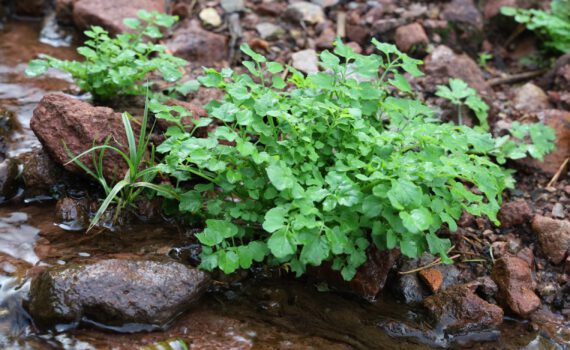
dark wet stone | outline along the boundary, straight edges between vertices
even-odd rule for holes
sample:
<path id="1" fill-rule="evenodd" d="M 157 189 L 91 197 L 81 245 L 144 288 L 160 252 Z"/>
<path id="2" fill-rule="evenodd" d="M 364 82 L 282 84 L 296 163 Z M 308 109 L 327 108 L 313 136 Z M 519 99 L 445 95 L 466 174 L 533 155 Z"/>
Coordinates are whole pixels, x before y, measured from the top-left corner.
<path id="1" fill-rule="evenodd" d="M 476 286 L 470 285 L 457 285 L 449 288 L 425 299 L 422 304 L 432 319 L 435 327 L 440 330 L 447 332 L 466 332 L 483 329 L 501 324 L 503 319 L 503 310 L 499 307 L 489 303 L 479 297 L 475 293 Z"/>
<path id="2" fill-rule="evenodd" d="M 4 160 L 7 156 L 8 144 L 10 141 L 12 133 L 20 128 L 16 115 L 11 111 L 0 106 L 0 160 Z M 0 31 L 2 18 L 0 12 Z"/>
<path id="3" fill-rule="evenodd" d="M 64 229 L 69 230 L 80 230 L 88 227 L 89 223 L 89 201 L 85 199 L 77 199 L 66 197 L 59 200 L 56 205 L 56 210 L 55 219 L 57 224 Z"/>
<path id="4" fill-rule="evenodd" d="M 55 186 L 61 182 L 62 180 L 63 169 L 54 162 L 44 150 L 37 150 L 30 155 L 24 163 L 22 177 L 25 189 L 25 196 L 29 198 L 37 196 L 48 196 L 53 194 Z"/>
<path id="5" fill-rule="evenodd" d="M 396 282 L 393 287 L 394 294 L 407 304 L 416 304 L 420 302 L 431 293 L 425 283 L 421 281 L 418 273 L 408 273 L 404 274 L 400 274 Z M 437 270 L 441 273 L 443 279 L 439 285 L 439 289 L 445 289 L 457 283 L 459 278 L 460 272 L 454 265 L 438 265 L 433 268 Z M 424 254 L 420 259 L 409 259 L 405 261 L 399 269 L 400 272 L 410 271 L 426 265 L 434 260 L 435 258 L 429 254 Z"/>
<path id="6" fill-rule="evenodd" d="M 415 273 L 400 275 L 396 283 L 394 292 L 398 298 L 402 299 L 406 304 L 415 304 L 420 302 L 429 295 L 428 289 L 424 287 L 419 278 Z M 402 268 L 407 267 L 412 265 L 404 265 Z"/>
<path id="7" fill-rule="evenodd" d="M 324 264 L 316 268 L 309 269 L 309 274 L 319 280 L 325 281 L 335 288 L 351 292 L 364 298 L 373 301 L 384 287 L 389 273 L 392 269 L 396 259 L 399 255 L 399 250 L 381 251 L 375 248 L 371 248 L 367 253 L 368 257 L 367 261 L 358 269 L 356 274 L 352 280 L 348 282 L 344 280 L 339 272 L 332 269 L 329 264 Z"/>
<path id="8" fill-rule="evenodd" d="M 482 276 L 473 281 L 468 283 L 470 285 L 474 285 L 476 288 L 476 293 L 484 299 L 490 301 L 494 299 L 494 297 L 498 291 L 498 287 L 495 283 L 490 276 Z"/>
<path id="9" fill-rule="evenodd" d="M 146 326 L 146 329 L 162 328 L 199 299 L 209 286 L 210 279 L 208 274 L 200 270 L 191 268 L 174 261 L 126 260 L 110 259 L 87 264 L 74 264 L 52 267 L 42 272 L 32 280 L 29 300 L 26 305 L 34 321 L 41 326 L 53 326 L 59 324 L 75 324 L 79 322 L 93 322 L 103 327 L 127 327 L 133 324 Z"/>
<path id="10" fill-rule="evenodd" d="M 0 203 L 16 195 L 18 188 L 18 183 L 17 179 L 19 171 L 18 168 L 18 162 L 13 159 L 5 159 L 0 165 Z"/>

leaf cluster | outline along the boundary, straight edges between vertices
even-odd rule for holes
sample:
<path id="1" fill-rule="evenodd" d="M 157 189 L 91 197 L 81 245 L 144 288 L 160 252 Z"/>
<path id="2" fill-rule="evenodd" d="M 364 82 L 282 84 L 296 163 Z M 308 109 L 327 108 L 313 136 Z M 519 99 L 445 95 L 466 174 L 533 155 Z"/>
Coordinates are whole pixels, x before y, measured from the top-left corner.
<path id="1" fill-rule="evenodd" d="M 41 55 L 40 59 L 32 60 L 26 71 L 27 75 L 33 77 L 44 74 L 49 68 L 54 68 L 71 74 L 76 84 L 84 91 L 91 92 L 96 99 L 104 100 L 121 95 L 144 95 L 146 90 L 144 84 L 151 73 L 158 71 L 166 82 L 174 82 L 180 79 L 183 74 L 180 70 L 187 62 L 166 52 L 166 46 L 152 42 L 163 37 L 162 29 L 170 28 L 178 18 L 157 12 L 150 13 L 141 9 L 138 13 L 138 19 L 132 18 L 125 18 L 124 23 L 132 31 L 119 34 L 115 37 L 111 37 L 107 31 L 95 25 L 83 33 L 88 37 L 85 46 L 78 47 L 77 52 L 84 57 L 84 62 L 61 60 L 48 55 Z"/>
<path id="2" fill-rule="evenodd" d="M 462 125 L 462 107 L 466 106 L 473 111 L 479 122 L 480 126 L 485 129 L 489 128 L 487 120 L 489 107 L 481 98 L 477 93 L 475 89 L 471 88 L 467 83 L 460 79 L 454 78 L 449 79 L 449 87 L 442 85 L 438 86 L 436 94 L 438 96 L 448 100 L 458 108 L 458 123 Z"/>
<path id="3" fill-rule="evenodd" d="M 205 218 L 206 229 L 196 236 L 203 245 L 201 266 L 210 270 L 218 267 L 226 273 L 251 266 L 254 261 L 287 267 L 299 275 L 306 271 L 307 266 L 317 266 L 328 260 L 349 281 L 367 258 L 366 250 L 373 244 L 382 249 L 400 248 L 404 255 L 414 258 L 426 250 L 439 255 L 446 261 L 450 240 L 437 237 L 436 232 L 444 224 L 453 232 L 463 210 L 477 216 L 486 215 L 496 224 L 502 191 L 514 184 L 511 175 L 491 159 L 497 155 L 505 156 L 497 140 L 483 130 L 438 121 L 429 107 L 412 98 L 392 97 L 393 92 L 411 96 L 413 90 L 403 74 L 420 76 L 420 62 L 402 53 L 394 46 L 373 40 L 380 54 L 360 55 L 337 40 L 334 52 L 325 51 L 320 54 L 320 64 L 324 71 L 305 76 L 291 67 L 268 61 L 245 45 L 240 48 L 251 59 L 243 63 L 249 74 L 242 74 L 226 68 L 220 71 L 208 68 L 199 80 L 203 86 L 222 89 L 226 94 L 221 101 L 212 101 L 206 106 L 209 115 L 199 126 L 211 124 L 208 138 L 197 138 L 186 126 L 173 126 L 167 132 L 168 139 L 156 149 L 165 156 L 158 169 L 176 179 L 179 192 L 178 210 Z M 192 179 L 204 180 L 189 190 L 182 190 L 184 183 Z M 452 85 L 450 97 L 464 99 L 466 94 L 456 95 Z"/>
<path id="4" fill-rule="evenodd" d="M 503 15 L 514 17 L 516 21 L 525 25 L 528 29 L 536 32 L 546 39 L 545 46 L 550 49 L 561 52 L 570 52 L 570 0 L 553 0 L 551 3 L 551 8 L 550 12 L 536 9 L 524 9 L 509 7 L 500 8 Z"/>

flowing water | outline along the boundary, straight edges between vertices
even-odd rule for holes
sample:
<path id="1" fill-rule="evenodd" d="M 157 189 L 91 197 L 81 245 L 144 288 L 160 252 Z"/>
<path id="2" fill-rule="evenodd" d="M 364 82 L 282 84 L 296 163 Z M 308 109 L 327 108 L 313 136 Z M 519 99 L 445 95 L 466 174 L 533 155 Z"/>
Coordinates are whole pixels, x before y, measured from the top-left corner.
<path id="1" fill-rule="evenodd" d="M 467 345 L 472 349 L 520 349 L 537 350 L 564 349 L 570 339 L 567 329 L 545 327 L 537 331 L 518 321 L 508 320 L 496 331 L 468 334 L 461 338 L 449 339 L 425 326 L 419 313 L 393 300 L 387 292 L 374 304 L 346 295 L 325 291 L 310 282 L 265 276 L 261 271 L 254 277 L 222 286 L 207 294 L 200 303 L 180 317 L 167 331 L 124 334 L 82 328 L 61 333 L 36 329 L 21 304 L 29 289 L 29 279 L 43 266 L 113 256 L 183 253 L 183 249 L 171 249 L 190 243 L 189 234 L 178 228 L 152 225 L 134 226 L 120 233 L 106 232 L 86 234 L 81 231 L 65 231 L 54 224 L 54 203 L 48 202 L 28 204 L 5 203 L 0 208 L 0 349 L 136 349 L 143 345 L 163 342 L 177 348 L 175 339 L 182 339 L 193 349 L 426 349 L 439 346 L 458 348 Z M 43 95 L 51 91 L 66 91 L 71 88 L 68 77 L 54 71 L 40 79 L 27 79 L 23 74 L 27 62 L 41 52 L 68 59 L 76 58 L 73 48 L 64 47 L 70 40 L 61 41 L 56 29 L 34 22 L 9 22 L 0 34 L 0 106 L 16 113 L 21 126 L 13 136 L 7 152 L 9 156 L 16 156 L 38 146 L 38 142 L 28 128 L 33 109 Z"/>

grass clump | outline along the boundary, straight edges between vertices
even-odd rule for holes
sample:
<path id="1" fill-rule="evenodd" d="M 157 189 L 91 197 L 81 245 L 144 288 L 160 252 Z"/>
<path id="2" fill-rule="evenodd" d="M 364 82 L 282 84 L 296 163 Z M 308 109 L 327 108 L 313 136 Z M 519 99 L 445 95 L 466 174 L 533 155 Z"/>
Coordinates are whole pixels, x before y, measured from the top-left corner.
<path id="1" fill-rule="evenodd" d="M 122 209 L 132 207 L 136 199 L 142 194 L 143 190 L 148 189 L 153 193 L 157 193 L 167 198 L 177 198 L 177 193 L 168 186 L 154 184 L 153 181 L 159 171 L 154 165 L 154 157 L 155 153 L 154 146 L 149 142 L 152 128 L 148 129 L 148 109 L 145 108 L 139 133 L 138 140 L 131 124 L 133 117 L 127 113 L 123 113 L 121 117 L 127 138 L 127 153 L 117 147 L 109 145 L 110 138 L 102 145 L 97 145 L 78 155 L 74 155 L 66 146 L 70 159 L 69 163 L 73 162 L 100 184 L 105 193 L 105 198 L 90 223 L 88 231 L 98 224 L 109 206 L 113 205 L 115 209 L 113 223 L 117 219 Z M 121 180 L 114 182 L 107 180 L 104 174 L 104 161 L 105 155 L 108 151 L 118 153 L 128 166 L 128 170 Z M 92 167 L 88 167 L 81 159 L 87 155 L 91 155 Z"/>

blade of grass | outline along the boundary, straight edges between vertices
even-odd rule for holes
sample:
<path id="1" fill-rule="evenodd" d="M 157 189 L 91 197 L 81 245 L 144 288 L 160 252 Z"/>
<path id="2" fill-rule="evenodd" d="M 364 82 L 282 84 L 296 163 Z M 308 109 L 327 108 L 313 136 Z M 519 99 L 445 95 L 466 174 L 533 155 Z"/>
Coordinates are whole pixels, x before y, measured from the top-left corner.
<path id="1" fill-rule="evenodd" d="M 72 159 L 63 165 L 66 165 L 76 161 L 77 160 L 95 150 L 101 149 L 105 149 L 112 150 L 116 152 L 129 164 L 131 163 L 130 160 L 126 154 L 122 151 L 116 147 L 107 145 L 99 145 L 101 146 L 96 146 L 76 156 Z M 73 156 L 72 152 L 70 156 Z"/>
<path id="2" fill-rule="evenodd" d="M 167 198 L 180 200 L 178 193 L 175 192 L 170 186 L 162 185 L 158 185 L 147 182 L 138 182 L 132 185 L 135 187 L 138 187 L 147 188 L 152 190 L 162 195 Z"/>
<path id="3" fill-rule="evenodd" d="M 128 185 L 129 185 L 129 181 L 127 179 L 123 179 L 116 184 L 109 193 L 103 202 L 93 218 L 87 230 L 90 231 L 100 220 L 102 216 L 108 207 L 111 203 L 117 196 L 122 189 Z"/>
<path id="4" fill-rule="evenodd" d="M 123 125 L 125 129 L 125 134 L 127 138 L 128 143 L 129 155 L 131 162 L 135 162 L 137 158 L 137 147 L 132 127 L 129 118 L 129 114 L 125 112 L 125 113 L 122 114 L 122 119 Z M 133 171 L 131 175 L 132 176 L 134 175 L 135 171 Z M 143 132 L 141 129 L 141 133 Z"/>

